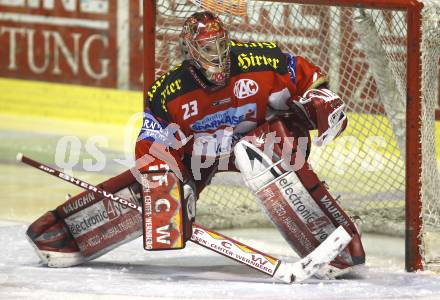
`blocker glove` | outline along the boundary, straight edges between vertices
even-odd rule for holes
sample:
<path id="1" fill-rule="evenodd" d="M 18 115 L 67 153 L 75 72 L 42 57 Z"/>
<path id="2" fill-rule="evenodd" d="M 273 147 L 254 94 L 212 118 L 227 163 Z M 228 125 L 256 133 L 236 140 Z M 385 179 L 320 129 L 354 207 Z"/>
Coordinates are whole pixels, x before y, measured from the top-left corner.
<path id="1" fill-rule="evenodd" d="M 345 104 L 337 94 L 325 88 L 320 88 L 318 89 L 311 89 L 305 92 L 302 97 L 299 97 L 293 100 L 293 104 L 300 109 L 306 116 L 310 124 L 310 129 L 318 129 L 318 136 L 314 138 L 313 143 L 318 146 L 326 145 L 327 144 L 342 133 L 347 126 L 348 120 L 344 112 Z"/>

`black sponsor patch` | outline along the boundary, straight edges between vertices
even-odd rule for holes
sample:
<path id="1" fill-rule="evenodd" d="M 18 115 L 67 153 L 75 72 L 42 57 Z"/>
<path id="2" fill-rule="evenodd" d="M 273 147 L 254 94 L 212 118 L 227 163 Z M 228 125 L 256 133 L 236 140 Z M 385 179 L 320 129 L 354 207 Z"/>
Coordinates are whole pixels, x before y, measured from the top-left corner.
<path id="1" fill-rule="evenodd" d="M 272 43 L 247 43 L 245 44 L 239 44 L 231 47 L 231 70 L 232 76 L 242 73 L 264 71 L 274 71 L 280 74 L 285 74 L 287 71 L 287 62 L 286 57 L 276 45 Z"/>

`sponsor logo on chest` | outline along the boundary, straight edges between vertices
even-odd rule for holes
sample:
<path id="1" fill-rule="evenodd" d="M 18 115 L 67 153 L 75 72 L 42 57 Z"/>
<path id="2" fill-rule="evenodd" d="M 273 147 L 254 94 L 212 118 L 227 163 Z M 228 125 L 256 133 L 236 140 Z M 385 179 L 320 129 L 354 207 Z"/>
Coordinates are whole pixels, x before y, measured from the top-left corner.
<path id="1" fill-rule="evenodd" d="M 256 103 L 250 103 L 237 107 L 233 107 L 207 115 L 203 118 L 192 123 L 189 127 L 194 131 L 199 132 L 218 129 L 222 126 L 226 126 L 235 127 L 240 123 L 244 121 L 249 119 L 256 118 L 257 111 L 257 107 Z"/>
<path id="2" fill-rule="evenodd" d="M 239 99 L 243 99 L 257 94 L 259 89 L 258 85 L 254 80 L 250 79 L 240 79 L 235 83 L 234 88 L 234 95 Z"/>

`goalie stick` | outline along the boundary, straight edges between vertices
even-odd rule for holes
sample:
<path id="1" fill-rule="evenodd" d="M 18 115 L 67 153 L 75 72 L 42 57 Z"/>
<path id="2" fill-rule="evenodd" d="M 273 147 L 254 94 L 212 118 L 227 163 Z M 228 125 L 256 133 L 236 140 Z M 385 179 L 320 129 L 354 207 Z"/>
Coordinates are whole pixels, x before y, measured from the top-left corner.
<path id="1" fill-rule="evenodd" d="M 192 235 L 190 240 L 196 244 L 218 253 L 266 274 L 274 278 L 287 283 L 300 282 L 312 276 L 334 259 L 348 244 L 351 240 L 351 237 L 343 227 L 338 228 L 322 243 L 311 253 L 297 262 L 291 263 L 285 262 L 214 231 L 193 223 Z M 17 153 L 17 160 L 51 175 L 62 179 L 81 188 L 101 194 L 107 199 L 120 203 L 140 212 L 143 211 L 141 207 L 95 186 L 24 156 L 22 153 Z"/>

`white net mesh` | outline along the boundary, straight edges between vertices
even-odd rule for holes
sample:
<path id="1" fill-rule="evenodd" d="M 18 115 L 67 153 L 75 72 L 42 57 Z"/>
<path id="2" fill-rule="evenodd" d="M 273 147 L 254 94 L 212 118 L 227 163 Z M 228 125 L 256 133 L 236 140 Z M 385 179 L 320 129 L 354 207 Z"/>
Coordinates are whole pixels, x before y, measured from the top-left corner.
<path id="1" fill-rule="evenodd" d="M 406 52 L 407 34 L 406 12 L 399 11 L 328 6 L 317 6 L 261 1 L 250 1 L 247 6 L 247 17 L 222 16 L 233 38 L 242 41 L 276 41 L 285 51 L 306 57 L 329 74 L 331 89 L 339 94 L 348 105 L 349 126 L 343 135 L 330 145 L 323 148 L 313 148 L 309 161 L 321 179 L 326 181 L 332 194 L 337 196 L 343 207 L 351 213 L 362 217 L 365 230 L 384 232 L 404 235 L 405 183 L 406 69 L 407 56 Z M 440 218 L 439 205 L 435 198 L 439 191 L 435 152 L 434 109 L 438 96 L 438 64 L 440 56 L 439 33 L 439 5 L 432 1 L 424 10 L 423 57 L 423 131 L 422 139 L 423 147 L 424 164 L 423 173 L 423 215 L 428 233 L 440 230 Z M 224 173 L 215 177 L 211 186 L 205 189 L 198 203 L 198 221 L 204 225 L 218 227 L 249 227 L 269 225 L 252 196 L 241 183 L 239 174 Z M 161 74 L 180 61 L 178 37 L 183 20 L 199 9 L 185 0 L 176 1 L 158 0 L 157 4 L 156 25 L 156 75 Z"/>

